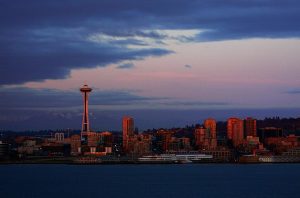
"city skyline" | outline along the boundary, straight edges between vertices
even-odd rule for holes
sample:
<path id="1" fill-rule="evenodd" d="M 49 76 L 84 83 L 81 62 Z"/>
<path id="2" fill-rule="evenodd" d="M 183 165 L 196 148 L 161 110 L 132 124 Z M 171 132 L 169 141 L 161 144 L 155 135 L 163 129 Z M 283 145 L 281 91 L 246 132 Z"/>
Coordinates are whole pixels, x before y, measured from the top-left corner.
<path id="1" fill-rule="evenodd" d="M 4 197 L 52 197 L 128 197 L 133 198 L 172 197 L 176 198 L 189 197 L 294 197 L 299 194 L 300 156 L 300 0 L 83 0 L 2 0 L 0 4 L 0 77 L 0 194 Z"/>
<path id="2" fill-rule="evenodd" d="M 271 116 L 298 117 L 300 110 L 300 77 L 299 56 L 300 46 L 298 21 L 300 17 L 299 2 L 292 0 L 283 2 L 263 1 L 250 2 L 246 1 L 194 1 L 190 2 L 174 1 L 155 1 L 147 2 L 131 0 L 126 2 L 118 1 L 87 1 L 67 2 L 55 1 L 40 3 L 32 0 L 25 3 L 21 1 L 5 2 L 0 9 L 3 16 L 0 37 L 1 65 L 0 94 L 0 128 L 8 130 L 29 130 L 67 128 L 80 128 L 79 124 L 82 117 L 82 101 L 78 92 L 78 87 L 87 82 L 93 89 L 93 95 L 90 99 L 90 112 L 89 116 L 94 130 L 121 130 L 120 121 L 124 115 L 130 115 L 135 118 L 135 125 L 142 129 L 165 127 L 180 127 L 185 125 L 198 123 L 210 117 L 220 120 L 225 120 L 230 117 L 239 117 L 243 119 L 249 116 L 260 119 Z"/>

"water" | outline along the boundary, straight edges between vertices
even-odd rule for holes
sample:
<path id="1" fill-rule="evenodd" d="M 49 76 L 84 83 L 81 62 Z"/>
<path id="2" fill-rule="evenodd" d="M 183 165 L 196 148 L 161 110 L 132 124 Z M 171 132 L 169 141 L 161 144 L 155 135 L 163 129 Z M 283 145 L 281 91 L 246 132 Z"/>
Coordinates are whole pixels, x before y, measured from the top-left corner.
<path id="1" fill-rule="evenodd" d="M 135 198 L 160 198 L 195 197 L 199 198 L 204 197 L 252 197 L 299 197 L 300 181 L 300 164 L 239 165 L 229 164 L 186 164 L 182 165 L 100 165 L 96 166 L 60 165 L 0 165 L 0 198 L 57 198 L 61 197 L 84 198 L 126 197 Z"/>

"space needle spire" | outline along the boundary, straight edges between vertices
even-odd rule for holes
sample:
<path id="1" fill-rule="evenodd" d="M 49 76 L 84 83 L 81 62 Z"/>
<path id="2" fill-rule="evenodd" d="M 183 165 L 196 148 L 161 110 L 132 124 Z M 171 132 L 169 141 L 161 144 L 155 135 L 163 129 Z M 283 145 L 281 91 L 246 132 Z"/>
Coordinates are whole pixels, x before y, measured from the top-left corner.
<path id="1" fill-rule="evenodd" d="M 82 137 L 82 135 L 88 133 L 86 132 L 90 132 L 89 119 L 88 114 L 89 116 L 88 111 L 88 101 L 89 93 L 93 90 L 86 84 L 84 84 L 80 89 L 81 94 L 82 92 L 83 98 L 83 106 L 84 104 L 83 113 L 82 126 L 81 135 Z"/>

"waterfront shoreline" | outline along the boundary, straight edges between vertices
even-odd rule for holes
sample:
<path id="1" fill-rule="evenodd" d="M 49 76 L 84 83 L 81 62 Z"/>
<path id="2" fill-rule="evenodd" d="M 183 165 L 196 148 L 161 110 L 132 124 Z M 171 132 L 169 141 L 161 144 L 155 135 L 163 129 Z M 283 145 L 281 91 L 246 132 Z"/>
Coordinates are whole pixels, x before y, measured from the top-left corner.
<path id="1" fill-rule="evenodd" d="M 0 161 L 0 165 L 35 165 L 33 164 L 40 165 L 60 165 L 58 164 L 65 165 L 169 165 L 176 164 L 174 165 L 199 164 L 239 164 L 243 165 L 260 164 L 300 164 L 300 162 L 206 162 L 189 163 L 171 162 L 149 162 L 129 161 L 125 161 L 111 162 L 113 161 L 107 162 L 108 161 L 100 162 L 87 162 L 83 163 L 65 160 L 59 161 L 55 160 L 39 161 L 31 161 L 27 160 L 29 161 Z"/>

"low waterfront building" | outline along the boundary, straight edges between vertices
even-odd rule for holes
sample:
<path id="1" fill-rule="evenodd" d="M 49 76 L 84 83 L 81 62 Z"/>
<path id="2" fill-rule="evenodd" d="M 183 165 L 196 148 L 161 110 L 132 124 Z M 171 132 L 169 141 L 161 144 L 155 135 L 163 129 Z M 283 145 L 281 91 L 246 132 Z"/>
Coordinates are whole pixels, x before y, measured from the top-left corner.
<path id="1" fill-rule="evenodd" d="M 152 136 L 148 134 L 142 134 L 138 135 L 134 135 L 131 137 L 130 137 L 128 141 L 127 154 L 135 156 L 141 156 L 147 154 L 152 153 Z"/>
<path id="2" fill-rule="evenodd" d="M 8 157 L 9 155 L 9 144 L 5 143 L 4 144 L 1 140 L 0 143 L 0 159 L 3 159 Z"/>
<path id="3" fill-rule="evenodd" d="M 17 148 L 17 152 L 21 155 L 39 155 L 41 150 L 41 146 L 37 140 L 33 138 L 28 138 L 28 137 L 24 139 L 23 140 Z"/>
<path id="4" fill-rule="evenodd" d="M 209 155 L 212 155 L 215 162 L 229 162 L 233 160 L 234 158 L 233 151 L 225 147 L 221 147 L 223 148 L 219 148 L 214 150 L 202 150 L 198 152 Z"/>
<path id="5" fill-rule="evenodd" d="M 44 143 L 41 148 L 44 155 L 49 156 L 70 156 L 71 152 L 71 148 L 70 144 L 56 143 Z"/>

